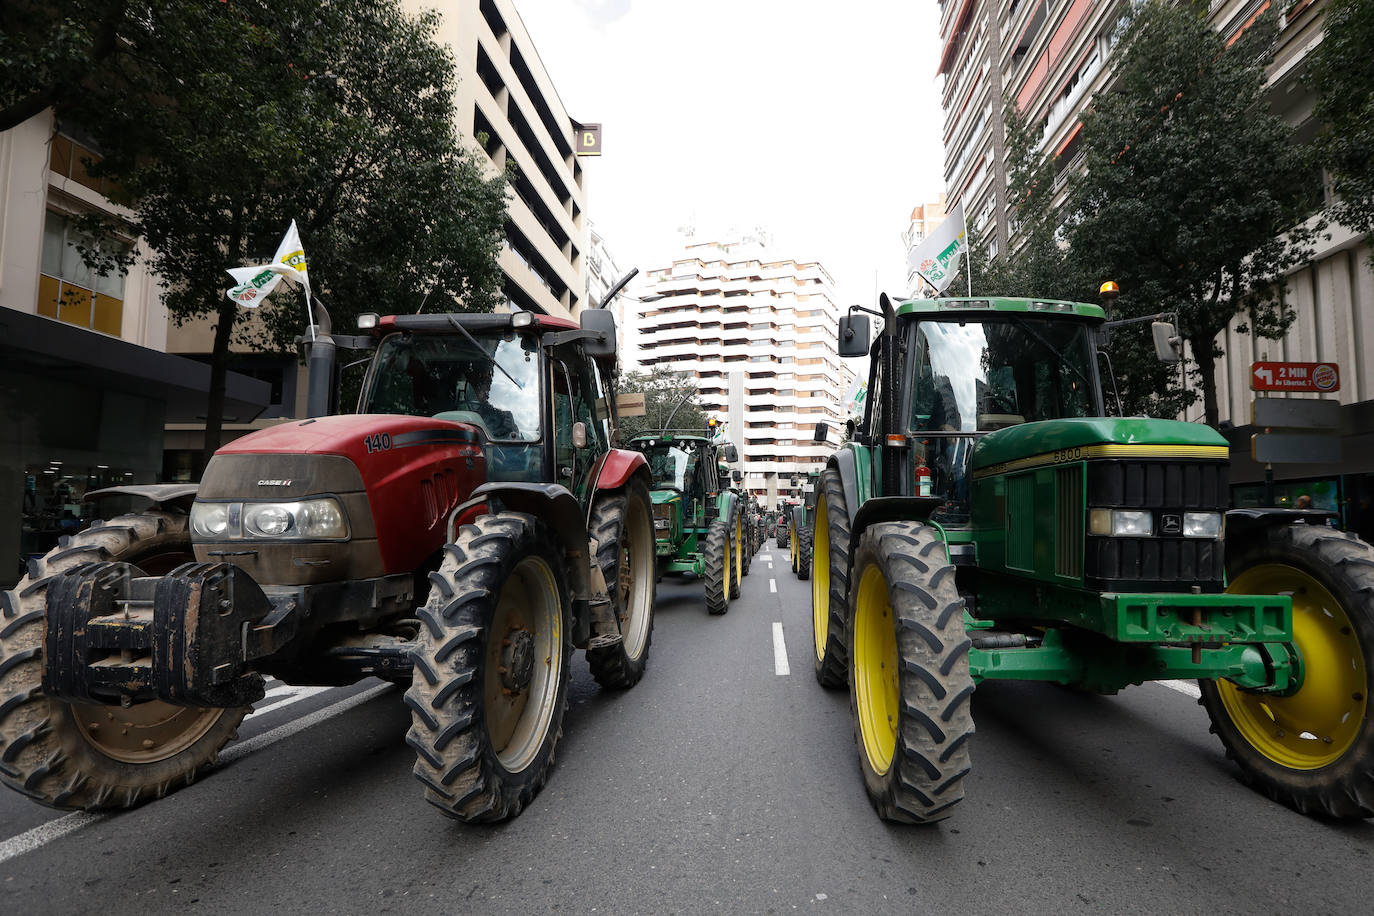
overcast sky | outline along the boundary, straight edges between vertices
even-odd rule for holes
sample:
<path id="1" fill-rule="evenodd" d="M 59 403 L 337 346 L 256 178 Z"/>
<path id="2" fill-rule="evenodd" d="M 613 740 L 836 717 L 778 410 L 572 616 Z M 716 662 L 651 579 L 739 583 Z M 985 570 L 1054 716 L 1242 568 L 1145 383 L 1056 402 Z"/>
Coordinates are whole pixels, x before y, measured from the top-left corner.
<path id="1" fill-rule="evenodd" d="M 872 303 L 875 285 L 891 293 L 905 293 L 904 251 L 900 239 L 914 205 L 936 198 L 943 187 L 942 118 L 935 76 L 939 52 L 936 0 L 859 0 L 847 3 L 797 0 L 516 0 L 516 6 L 569 115 L 576 121 L 603 124 L 603 156 L 582 159 L 588 182 L 588 213 L 622 269 L 665 267 L 686 244 L 679 228 L 694 225 L 701 236 L 717 237 L 759 226 L 771 233 L 777 255 L 821 261 L 836 280 L 842 304 Z"/>

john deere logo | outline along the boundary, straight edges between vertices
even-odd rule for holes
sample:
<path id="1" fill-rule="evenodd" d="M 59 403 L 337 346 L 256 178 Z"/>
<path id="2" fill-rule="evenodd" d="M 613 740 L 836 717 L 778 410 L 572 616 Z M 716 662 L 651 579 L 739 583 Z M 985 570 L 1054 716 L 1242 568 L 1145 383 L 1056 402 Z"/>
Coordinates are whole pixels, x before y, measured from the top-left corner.
<path id="1" fill-rule="evenodd" d="M 1177 535 L 1182 533 L 1182 519 L 1181 515 L 1175 514 L 1166 514 L 1162 516 L 1162 533 L 1166 535 Z"/>

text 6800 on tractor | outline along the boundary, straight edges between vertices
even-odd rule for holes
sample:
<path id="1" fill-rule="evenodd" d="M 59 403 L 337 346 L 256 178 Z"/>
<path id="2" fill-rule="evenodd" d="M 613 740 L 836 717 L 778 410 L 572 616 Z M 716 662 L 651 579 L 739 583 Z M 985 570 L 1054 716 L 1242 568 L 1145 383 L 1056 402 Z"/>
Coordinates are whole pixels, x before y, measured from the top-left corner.
<path id="1" fill-rule="evenodd" d="M 367 335 L 345 339 L 349 347 L 374 349 L 356 415 L 328 416 L 337 382 L 327 316 L 311 341 L 310 418 L 254 432 L 218 450 L 209 462 L 188 515 L 167 504 L 75 534 L 31 567 L 16 589 L 5 594 L 0 626 L 0 780 L 46 805 L 92 809 L 130 807 L 184 785 L 212 764 L 272 675 L 290 684 L 349 684 L 373 675 L 406 685 L 416 770 L 428 800 L 453 817 L 486 822 L 516 816 L 547 780 L 567 704 L 572 648 L 584 648 L 594 678 L 605 687 L 628 688 L 642 677 L 652 631 L 654 549 L 648 470 L 640 453 L 612 448 L 615 411 L 607 384 L 615 359 L 615 322 L 606 311 L 588 310 L 579 324 L 531 313 L 364 316 Z"/>
<path id="2" fill-rule="evenodd" d="M 867 316 L 853 313 L 839 322 L 841 356 L 871 355 L 865 416 L 823 472 L 814 515 L 813 615 L 816 676 L 824 686 L 849 686 L 860 767 L 869 796 L 881 817 L 906 823 L 940 820 L 962 799 L 971 758 L 972 696 L 979 682 L 997 678 L 1047 681 L 1103 693 L 1157 679 L 1197 679 L 1214 728 L 1248 784 L 1301 812 L 1339 819 L 1374 815 L 1374 726 L 1368 713 L 1374 645 L 1374 548 L 1327 525 L 1324 512 L 1228 509 L 1228 447 L 1222 436 L 1203 424 L 1105 416 L 1097 349 L 1105 313 L 1094 305 L 1020 299 L 948 299 L 892 303 L 882 296 L 882 328 L 871 348 Z"/>

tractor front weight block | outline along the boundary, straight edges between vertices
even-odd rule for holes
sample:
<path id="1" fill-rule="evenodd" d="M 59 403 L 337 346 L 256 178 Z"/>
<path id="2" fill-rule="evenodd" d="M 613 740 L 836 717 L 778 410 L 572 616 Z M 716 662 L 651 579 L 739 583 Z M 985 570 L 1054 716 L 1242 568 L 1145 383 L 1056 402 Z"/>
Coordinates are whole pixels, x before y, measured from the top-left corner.
<path id="1" fill-rule="evenodd" d="M 265 696 L 264 679 L 249 668 L 251 661 L 280 646 L 295 633 L 295 601 L 273 602 L 247 572 L 225 563 L 188 563 L 161 577 L 144 577 L 137 568 L 120 562 L 79 566 L 59 576 L 47 593 L 44 692 L 67 701 L 104 703 L 155 698 L 175 705 L 197 707 L 235 707 L 253 703 Z"/>

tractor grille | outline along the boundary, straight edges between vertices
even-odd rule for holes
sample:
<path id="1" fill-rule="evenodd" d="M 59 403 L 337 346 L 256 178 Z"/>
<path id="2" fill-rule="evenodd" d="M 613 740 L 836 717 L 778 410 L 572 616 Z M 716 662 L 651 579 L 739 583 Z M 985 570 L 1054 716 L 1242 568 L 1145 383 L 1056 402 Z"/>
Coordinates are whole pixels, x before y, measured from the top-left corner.
<path id="1" fill-rule="evenodd" d="M 1228 463 L 1215 461 L 1133 461 L 1103 460 L 1087 462 L 1087 508 L 1126 508 L 1152 511 L 1155 536 L 1142 538 L 1088 536 L 1084 572 L 1086 584 L 1107 591 L 1173 591 L 1199 586 L 1203 592 L 1221 592 L 1224 584 L 1224 543 L 1219 540 L 1190 538 L 1162 533 L 1189 511 L 1226 511 Z"/>
<path id="2" fill-rule="evenodd" d="M 1083 469 L 1081 463 L 1056 469 L 1056 518 L 1055 570 L 1057 575 L 1076 578 L 1082 574 L 1084 543 Z"/>

